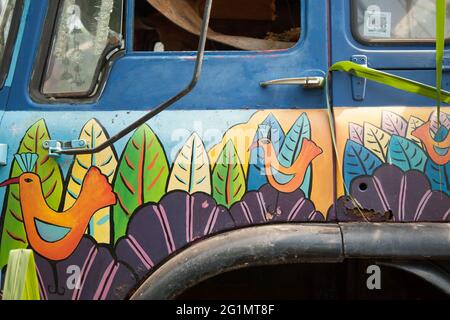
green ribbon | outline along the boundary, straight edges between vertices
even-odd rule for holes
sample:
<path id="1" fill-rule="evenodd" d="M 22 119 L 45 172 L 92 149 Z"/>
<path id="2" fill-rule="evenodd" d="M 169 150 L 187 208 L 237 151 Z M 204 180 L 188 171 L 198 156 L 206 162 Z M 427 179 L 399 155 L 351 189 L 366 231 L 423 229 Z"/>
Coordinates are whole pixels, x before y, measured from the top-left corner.
<path id="1" fill-rule="evenodd" d="M 5 300 L 40 300 L 40 295 L 38 282 L 35 262 L 33 252 L 32 250 L 21 250 L 12 250 L 9 254 L 8 265 L 5 280 L 5 284 L 3 298 Z"/>
<path id="2" fill-rule="evenodd" d="M 446 12 L 446 0 L 437 0 L 436 5 L 436 86 L 437 104 L 438 122 L 438 126 L 440 126 L 440 111 L 442 98 L 440 93 L 442 86 L 442 78 L 443 60 L 445 45 L 445 34 Z"/>
<path id="3" fill-rule="evenodd" d="M 345 72 L 355 76 L 363 78 L 405 91 L 437 100 L 440 98 L 442 102 L 450 103 L 450 92 L 442 90 L 432 86 L 416 81 L 385 72 L 359 65 L 349 61 L 339 61 L 330 68 L 329 72 L 336 71 Z M 442 71 L 438 77 L 438 78 L 442 79 Z M 437 94 L 441 90 L 441 95 Z"/>

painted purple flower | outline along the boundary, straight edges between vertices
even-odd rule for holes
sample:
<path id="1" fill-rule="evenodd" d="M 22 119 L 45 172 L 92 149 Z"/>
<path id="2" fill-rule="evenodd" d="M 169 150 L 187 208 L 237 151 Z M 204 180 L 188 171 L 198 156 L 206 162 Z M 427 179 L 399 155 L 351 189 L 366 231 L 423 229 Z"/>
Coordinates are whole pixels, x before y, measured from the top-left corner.
<path id="1" fill-rule="evenodd" d="M 170 255 L 193 241 L 221 231 L 234 228 L 234 223 L 226 207 L 218 206 L 212 196 L 202 193 L 197 193 L 193 195 L 180 191 L 175 191 L 165 196 L 159 204 L 147 204 L 138 209 L 133 215 L 128 226 L 128 231 L 126 236 L 118 241 L 116 248 L 117 257 L 131 266 L 136 274 L 142 279 L 152 268 Z"/>
<path id="2" fill-rule="evenodd" d="M 235 204 L 231 209 L 231 214 L 237 226 L 243 226 L 261 224 L 271 222 L 296 222 L 319 221 L 323 221 L 324 217 L 320 212 L 316 211 L 314 204 L 310 200 L 306 198 L 301 190 L 297 190 L 292 193 L 283 193 L 278 191 L 270 185 L 266 184 L 257 191 L 249 192 L 243 197 L 242 201 Z"/>
<path id="3" fill-rule="evenodd" d="M 36 254 L 36 261 L 38 278 L 41 294 L 41 298 L 45 300 L 117 300 L 124 299 L 136 284 L 136 278 L 132 271 L 124 264 L 116 261 L 108 247 L 97 245 L 90 237 L 84 236 L 74 253 L 67 259 L 56 263 L 50 262 L 44 258 Z"/>
<path id="4" fill-rule="evenodd" d="M 346 196 L 341 198 L 336 205 L 337 217 L 339 221 L 343 221 L 366 220 L 361 215 L 361 211 L 369 221 L 384 221 L 388 220 L 396 222 L 414 222 L 418 221 L 427 222 L 435 222 L 450 221 L 450 197 L 441 191 L 432 191 L 428 178 L 421 172 L 414 170 L 404 172 L 396 166 L 392 165 L 383 165 L 376 170 L 372 176 L 362 176 L 355 179 L 351 185 L 351 197 Z M 358 210 L 355 205 L 355 200 L 360 206 L 361 210 Z"/>

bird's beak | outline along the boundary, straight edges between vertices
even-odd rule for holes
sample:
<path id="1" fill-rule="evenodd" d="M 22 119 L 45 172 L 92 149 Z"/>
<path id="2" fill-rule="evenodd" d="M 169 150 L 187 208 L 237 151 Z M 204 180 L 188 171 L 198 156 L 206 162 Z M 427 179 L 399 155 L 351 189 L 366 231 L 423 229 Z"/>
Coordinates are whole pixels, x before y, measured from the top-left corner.
<path id="1" fill-rule="evenodd" d="M 12 184 L 18 184 L 19 182 L 19 177 L 15 177 L 17 178 L 13 178 L 5 181 L 0 184 L 0 188 L 8 186 Z"/>
<path id="2" fill-rule="evenodd" d="M 249 151 L 251 151 L 259 147 L 259 145 L 257 141 L 255 142 L 251 145 L 250 144 Z"/>

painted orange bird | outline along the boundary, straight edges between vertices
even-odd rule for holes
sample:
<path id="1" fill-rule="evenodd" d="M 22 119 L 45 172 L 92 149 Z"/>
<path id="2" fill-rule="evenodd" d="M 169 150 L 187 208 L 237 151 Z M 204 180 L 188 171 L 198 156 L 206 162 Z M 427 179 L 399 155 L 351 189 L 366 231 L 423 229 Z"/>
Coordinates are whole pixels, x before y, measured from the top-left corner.
<path id="1" fill-rule="evenodd" d="M 69 257 L 74 251 L 78 245 L 87 228 L 88 224 L 95 212 L 101 209 L 116 204 L 116 197 L 106 177 L 102 174 L 98 168 L 92 166 L 87 173 L 83 182 L 81 192 L 75 204 L 69 209 L 63 212 L 57 212 L 48 207 L 43 195 L 40 178 L 36 173 L 25 172 L 19 177 L 8 180 L 0 184 L 0 188 L 15 183 L 19 183 L 20 201 L 28 242 L 34 250 L 42 256 L 55 261 L 63 260 Z"/>
<path id="2" fill-rule="evenodd" d="M 261 146 L 264 152 L 265 165 L 264 163 L 265 170 L 269 183 L 278 190 L 285 193 L 290 193 L 300 188 L 303 183 L 306 172 L 312 161 L 321 154 L 323 153 L 323 150 L 310 140 L 304 139 L 302 143 L 302 147 L 299 155 L 291 167 L 283 167 L 279 162 L 274 148 L 271 139 L 267 138 L 262 138 L 250 147 L 250 150 Z M 287 184 L 281 184 L 273 177 L 273 169 L 285 175 L 293 175 L 293 177 Z"/>
<path id="3" fill-rule="evenodd" d="M 424 145 L 429 155 L 433 162 L 439 165 L 446 165 L 450 160 L 450 133 L 443 141 L 439 142 L 435 141 L 431 135 L 431 122 L 429 121 L 412 132 L 412 135 L 420 140 Z"/>

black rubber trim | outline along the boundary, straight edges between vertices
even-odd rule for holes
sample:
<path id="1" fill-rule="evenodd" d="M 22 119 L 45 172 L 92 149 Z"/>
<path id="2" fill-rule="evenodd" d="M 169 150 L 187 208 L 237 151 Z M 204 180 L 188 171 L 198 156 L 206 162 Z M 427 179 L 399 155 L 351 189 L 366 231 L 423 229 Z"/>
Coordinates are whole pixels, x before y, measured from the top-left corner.
<path id="1" fill-rule="evenodd" d="M 134 294 L 131 299 L 143 300 L 156 299 L 172 299 L 187 289 L 207 279 L 226 272 L 252 266 L 275 265 L 308 262 L 328 262 L 333 263 L 342 262 L 343 258 L 339 225 L 322 224 L 318 225 L 308 224 L 303 225 L 295 224 L 285 224 L 254 227 L 232 231 L 210 238 L 193 245 L 172 258 L 154 272 Z"/>
<path id="2" fill-rule="evenodd" d="M 403 224 L 341 223 L 339 224 L 288 224 L 256 226 L 232 231 L 209 238 L 194 244 L 176 255 L 154 271 L 133 295 L 131 299 L 143 300 L 154 299 L 171 299 L 200 282 L 225 272 L 255 266 L 301 263 L 338 263 L 347 258 L 376 258 L 382 260 L 392 259 L 403 260 L 411 259 L 420 262 L 414 268 L 419 269 L 421 260 L 450 260 L 450 223 L 425 223 Z M 436 274 L 428 278 L 441 278 L 442 274 Z"/>
<path id="3" fill-rule="evenodd" d="M 416 259 L 450 259 L 450 223 L 407 223 L 403 224 L 391 223 L 340 223 L 343 236 L 343 245 L 346 258 L 375 258 Z"/>

